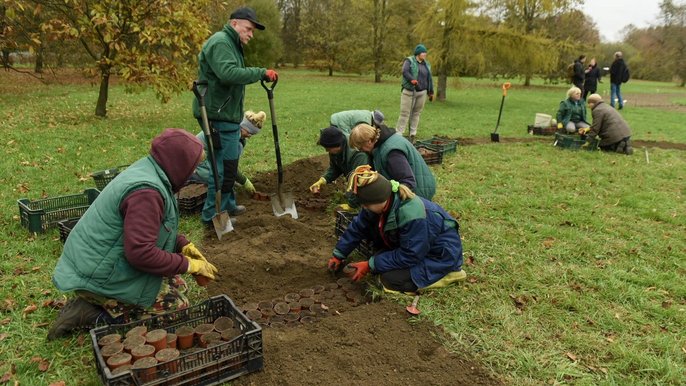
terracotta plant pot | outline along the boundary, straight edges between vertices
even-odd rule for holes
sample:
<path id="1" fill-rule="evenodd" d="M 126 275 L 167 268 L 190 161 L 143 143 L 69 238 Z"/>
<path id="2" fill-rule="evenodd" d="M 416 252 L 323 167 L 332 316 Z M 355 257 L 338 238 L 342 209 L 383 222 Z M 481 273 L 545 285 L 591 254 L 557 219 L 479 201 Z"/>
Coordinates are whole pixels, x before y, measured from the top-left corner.
<path id="1" fill-rule="evenodd" d="M 301 298 L 299 301 L 299 303 L 301 310 L 305 310 L 305 309 L 309 310 L 309 308 L 313 303 L 314 305 L 314 300 L 311 298 Z"/>
<path id="2" fill-rule="evenodd" d="M 155 354 L 155 359 L 161 364 L 160 368 L 169 372 L 170 373 L 176 373 L 178 369 L 178 361 L 176 361 L 180 354 L 179 350 L 170 348 L 167 348 L 160 351 Z"/>
<path id="3" fill-rule="evenodd" d="M 139 359 L 147 357 L 153 357 L 155 353 L 155 346 L 149 344 L 145 344 L 136 347 L 131 350 L 131 354 L 134 362 L 138 360 Z"/>
<path id="4" fill-rule="evenodd" d="M 181 326 L 176 330 L 177 340 L 177 348 L 182 350 L 191 348 L 194 343 L 194 329 L 189 326 Z"/>
<path id="5" fill-rule="evenodd" d="M 244 313 L 246 313 L 251 310 L 257 310 L 258 308 L 258 303 L 254 303 L 250 302 L 252 303 L 247 303 L 243 305 L 242 309 Z"/>
<path id="6" fill-rule="evenodd" d="M 104 346 L 101 350 L 101 354 L 104 360 L 106 361 L 111 357 L 124 351 L 124 346 L 121 342 L 117 342 Z"/>
<path id="7" fill-rule="evenodd" d="M 111 371 L 119 367 L 132 364 L 131 363 L 132 358 L 131 354 L 126 353 L 122 353 L 116 354 L 112 356 L 107 359 L 107 365 Z"/>
<path id="8" fill-rule="evenodd" d="M 200 336 L 199 343 L 201 347 L 206 348 L 207 348 L 210 343 L 221 340 L 221 334 L 217 332 L 213 331 L 207 333 Z"/>
<path id="9" fill-rule="evenodd" d="M 281 303 L 277 303 L 274 307 L 274 310 L 277 315 L 283 315 L 287 314 L 290 310 L 290 306 L 285 302 L 279 302 Z"/>
<path id="10" fill-rule="evenodd" d="M 316 285 L 312 287 L 312 288 L 315 294 L 318 294 L 325 290 L 325 286 L 321 285 Z"/>
<path id="11" fill-rule="evenodd" d="M 230 341 L 237 337 L 241 335 L 241 333 L 240 329 L 236 328 L 233 328 L 222 331 L 221 335 L 221 339 L 224 341 Z"/>
<path id="12" fill-rule="evenodd" d="M 297 293 L 289 293 L 284 296 L 285 301 L 288 303 L 296 302 L 300 299 L 300 295 Z"/>
<path id="13" fill-rule="evenodd" d="M 269 310 L 267 309 L 271 310 L 273 307 L 273 305 L 271 301 L 262 301 L 258 303 L 258 308 L 260 311 Z"/>
<path id="14" fill-rule="evenodd" d="M 177 335 L 172 333 L 168 333 L 167 336 L 167 348 L 177 348 Z"/>
<path id="15" fill-rule="evenodd" d="M 223 331 L 231 329 L 234 327 L 234 323 L 233 319 L 230 318 L 225 316 L 224 316 L 217 318 L 214 322 L 214 327 L 215 331 L 222 333 Z"/>
<path id="16" fill-rule="evenodd" d="M 153 381 L 156 377 L 156 373 L 157 369 L 156 366 L 158 362 L 154 357 L 146 357 L 135 361 L 131 367 L 131 369 L 136 375 L 138 379 L 144 383 Z"/>
<path id="17" fill-rule="evenodd" d="M 116 376 L 122 374 L 131 370 L 132 365 L 128 364 L 130 365 L 124 365 L 119 367 L 112 371 L 111 372 L 113 376 Z"/>
<path id="18" fill-rule="evenodd" d="M 339 278 L 337 281 L 338 288 L 339 287 L 343 287 L 343 286 L 352 282 L 351 279 L 347 278 Z"/>
<path id="19" fill-rule="evenodd" d="M 328 290 L 334 290 L 340 287 L 339 286 L 337 283 L 336 283 L 327 283 L 325 286 L 327 291 Z"/>
<path id="20" fill-rule="evenodd" d="M 116 334 L 109 334 L 102 337 L 98 340 L 98 345 L 101 347 L 114 343 L 118 343 L 121 342 L 121 336 L 122 335 L 114 333 Z"/>
<path id="21" fill-rule="evenodd" d="M 356 268 L 350 265 L 346 265 L 342 270 L 343 274 L 349 277 L 355 274 L 356 270 L 357 272 Z"/>
<path id="22" fill-rule="evenodd" d="M 312 316 L 305 316 L 300 318 L 300 322 L 303 324 L 307 324 L 314 323 L 316 320 L 316 318 Z"/>
<path id="23" fill-rule="evenodd" d="M 260 311 L 256 310 L 249 310 L 246 314 L 246 315 L 250 320 L 254 321 L 258 321 L 262 317 L 262 313 Z"/>
<path id="24" fill-rule="evenodd" d="M 127 337 L 129 337 L 133 335 L 137 335 L 144 336 L 147 332 L 147 327 L 143 325 L 144 326 L 139 326 L 135 327 L 128 331 L 125 335 Z"/>
<path id="25" fill-rule="evenodd" d="M 300 307 L 299 301 L 294 301 L 296 302 L 290 302 L 288 303 L 290 310 L 289 312 L 292 313 L 297 313 L 299 312 L 301 308 Z"/>
<path id="26" fill-rule="evenodd" d="M 156 329 L 146 333 L 146 343 L 151 345 L 155 347 L 155 353 L 167 347 L 167 334 L 166 330 L 162 329 Z"/>
<path id="27" fill-rule="evenodd" d="M 147 342 L 144 336 L 138 335 L 132 335 L 128 337 L 121 343 L 123 343 L 125 352 L 131 352 L 133 348 L 143 345 Z"/>
<path id="28" fill-rule="evenodd" d="M 195 280 L 195 281 L 199 286 L 204 287 L 208 285 L 208 284 L 213 280 L 209 278 L 201 275 L 194 275 L 196 274 L 192 275 Z"/>
<path id="29" fill-rule="evenodd" d="M 289 323 L 293 323 L 298 321 L 300 317 L 299 313 L 290 313 L 285 315 L 284 314 L 284 319 L 287 324 Z"/>
<path id="30" fill-rule="evenodd" d="M 299 294 L 301 298 L 309 298 L 314 295 L 314 291 L 315 290 L 307 288 L 309 289 L 304 289 L 300 290 Z"/>

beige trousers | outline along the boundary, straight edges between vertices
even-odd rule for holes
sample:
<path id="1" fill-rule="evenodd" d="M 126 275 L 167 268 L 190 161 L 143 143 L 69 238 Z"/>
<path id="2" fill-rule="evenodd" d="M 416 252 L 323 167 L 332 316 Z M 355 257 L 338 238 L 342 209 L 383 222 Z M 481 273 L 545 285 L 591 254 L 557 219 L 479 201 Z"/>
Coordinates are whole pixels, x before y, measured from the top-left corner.
<path id="1" fill-rule="evenodd" d="M 396 131 L 403 134 L 407 126 L 409 119 L 409 124 L 410 128 L 409 133 L 411 135 L 416 135 L 421 113 L 427 99 L 427 90 L 413 92 L 409 90 L 403 89 L 401 94 L 400 113 L 396 127 Z"/>

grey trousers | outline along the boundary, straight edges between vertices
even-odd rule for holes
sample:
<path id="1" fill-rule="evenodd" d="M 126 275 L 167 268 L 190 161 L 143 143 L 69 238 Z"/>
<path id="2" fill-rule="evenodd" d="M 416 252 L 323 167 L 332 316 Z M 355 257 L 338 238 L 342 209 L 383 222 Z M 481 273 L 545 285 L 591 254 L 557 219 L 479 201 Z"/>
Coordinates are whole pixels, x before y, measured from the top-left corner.
<path id="1" fill-rule="evenodd" d="M 409 90 L 403 89 L 401 94 L 400 113 L 396 127 L 396 131 L 402 134 L 405 130 L 409 121 L 410 130 L 409 135 L 416 135 L 421 113 L 427 99 L 427 90 L 413 92 Z"/>

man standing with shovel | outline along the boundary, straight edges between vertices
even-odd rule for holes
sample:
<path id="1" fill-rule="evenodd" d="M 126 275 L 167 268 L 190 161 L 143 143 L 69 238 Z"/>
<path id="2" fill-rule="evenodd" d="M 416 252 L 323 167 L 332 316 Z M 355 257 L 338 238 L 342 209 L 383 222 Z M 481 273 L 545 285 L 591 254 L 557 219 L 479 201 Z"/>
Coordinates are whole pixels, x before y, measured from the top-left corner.
<path id="1" fill-rule="evenodd" d="M 219 187 L 215 185 L 214 179 L 210 178 L 208 186 L 208 192 L 201 216 L 203 223 L 211 226 L 213 218 L 218 215 L 215 203 L 215 192 L 222 194 L 220 212 L 227 211 L 229 215 L 238 215 L 246 211 L 245 207 L 231 202 L 230 197 L 237 176 L 240 151 L 240 123 L 243 118 L 243 109 L 245 85 L 263 80 L 272 82 L 279 78 L 275 70 L 255 67 L 245 67 L 244 61 L 243 46 L 249 43 L 255 29 L 264 30 L 265 26 L 259 23 L 254 9 L 243 7 L 235 10 L 230 16 L 229 22 L 218 32 L 212 35 L 205 43 L 199 55 L 199 64 L 198 77 L 200 81 L 207 81 L 208 89 L 204 99 L 216 156 L 217 179 Z M 200 104 L 196 97 L 193 102 L 193 112 L 202 127 Z"/>

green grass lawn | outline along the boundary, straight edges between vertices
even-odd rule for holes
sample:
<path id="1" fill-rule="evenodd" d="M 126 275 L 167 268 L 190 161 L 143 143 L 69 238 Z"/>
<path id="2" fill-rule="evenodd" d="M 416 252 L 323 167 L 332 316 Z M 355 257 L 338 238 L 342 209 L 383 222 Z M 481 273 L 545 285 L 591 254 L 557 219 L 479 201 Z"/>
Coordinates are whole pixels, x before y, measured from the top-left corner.
<path id="1" fill-rule="evenodd" d="M 422 312 L 454 337 L 446 343 L 452 350 L 479 360 L 510 384 L 684 384 L 686 374 L 686 151 L 649 148 L 649 164 L 641 148 L 632 156 L 559 150 L 547 142 L 462 146 L 433 169 L 439 185 L 435 200 L 460 218 L 468 280 L 464 285 L 422 296 Z M 0 126 L 3 136 L 3 156 L 0 160 L 0 275 L 0 375 L 25 385 L 46 385 L 63 379 L 68 384 L 97 384 L 90 343 L 76 338 L 46 343 L 47 326 L 57 314 L 43 302 L 62 296 L 49 280 L 61 249 L 57 230 L 34 236 L 19 225 L 17 199 L 73 194 L 94 186 L 89 172 L 131 163 L 148 152 L 150 140 L 165 127 L 180 127 L 195 132 L 200 129 L 190 113 L 191 92 L 181 95 L 162 106 L 150 92 L 128 95 L 121 86 L 112 86 L 107 120 L 93 117 L 98 87 L 87 85 L 43 85 L 3 72 L 0 76 Z M 283 70 L 274 94 L 284 163 L 324 153 L 316 144 L 318 129 L 327 125 L 330 113 L 350 109 L 382 109 L 391 127 L 397 122 L 400 86 L 396 78 L 375 85 L 369 76 L 326 76 L 317 72 Z M 421 119 L 419 138 L 438 134 L 452 137 L 487 138 L 495 126 L 501 99 L 500 81 L 463 79 L 450 82 L 447 101 L 427 104 Z M 505 102 L 500 128 L 501 137 L 530 137 L 525 131 L 537 112 L 554 115 L 568 85 L 522 87 L 516 78 Z M 683 114 L 673 109 L 644 108 L 628 106 L 622 113 L 633 129 L 634 139 L 686 143 Z M 271 130 L 265 130 L 251 140 L 251 152 L 240 162 L 247 173 L 274 169 Z M 686 100 L 686 91 L 665 83 L 630 81 L 622 90 L 627 100 L 634 94 L 667 94 L 678 104 Z M 245 108 L 268 111 L 266 92 L 257 84 L 248 86 Z M 183 218 L 182 231 L 197 239 L 201 233 L 198 218 Z M 599 93 L 609 95 L 609 84 L 604 83 Z M 50 366 L 45 372 L 38 368 L 42 359 Z"/>

